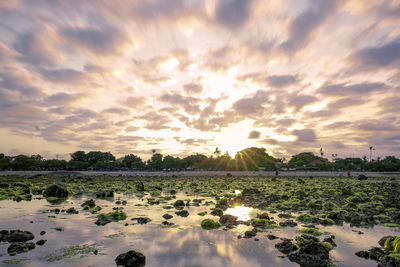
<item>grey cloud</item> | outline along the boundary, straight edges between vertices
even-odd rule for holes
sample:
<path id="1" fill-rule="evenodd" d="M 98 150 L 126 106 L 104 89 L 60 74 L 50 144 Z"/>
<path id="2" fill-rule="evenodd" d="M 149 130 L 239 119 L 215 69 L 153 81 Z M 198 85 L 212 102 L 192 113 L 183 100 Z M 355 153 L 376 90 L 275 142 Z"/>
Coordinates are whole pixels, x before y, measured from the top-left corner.
<path id="1" fill-rule="evenodd" d="M 261 137 L 261 133 L 258 131 L 251 131 L 249 134 L 248 139 L 259 139 Z"/>
<path id="2" fill-rule="evenodd" d="M 338 96 L 348 95 L 352 95 L 356 94 L 357 95 L 370 93 L 387 89 L 386 85 L 384 83 L 378 82 L 372 82 L 374 83 L 367 82 L 363 82 L 365 83 L 361 83 L 349 85 L 347 83 L 335 84 L 326 84 L 322 86 L 318 89 L 318 92 L 325 95 Z"/>
<path id="3" fill-rule="evenodd" d="M 383 45 L 375 47 L 370 47 L 364 48 L 355 52 L 354 54 L 350 56 L 350 60 L 357 65 L 357 70 L 371 70 L 390 67 L 396 67 L 396 68 L 400 66 L 400 39 L 396 39 Z"/>
<path id="4" fill-rule="evenodd" d="M 184 96 L 177 94 L 168 94 L 168 93 L 161 96 L 160 99 L 161 100 L 168 103 L 174 104 L 174 105 L 182 107 L 186 112 L 191 113 L 196 113 L 200 112 L 200 108 L 199 106 L 200 100 L 196 98 L 192 97 Z"/>
<path id="5" fill-rule="evenodd" d="M 269 85 L 280 88 L 281 87 L 289 85 L 297 82 L 297 76 L 293 75 L 273 75 L 275 76 L 270 76 L 267 78 Z"/>
<path id="6" fill-rule="evenodd" d="M 13 47 L 20 55 L 20 60 L 31 64 L 37 66 L 45 66 L 54 65 L 58 61 L 58 57 L 52 47 L 50 47 L 46 44 L 46 40 L 49 40 L 45 33 L 37 31 L 32 31 L 18 35 L 15 42 L 14 41 Z"/>
<path id="7" fill-rule="evenodd" d="M 153 22 L 158 19 L 165 19 L 173 21 L 178 18 L 183 17 L 194 15 L 200 16 L 204 14 L 204 4 L 200 1 L 173 0 L 166 1 L 162 0 L 155 0 L 151 1 L 136 1 L 132 8 L 131 13 L 131 17 L 135 20 L 139 20 L 143 22 Z"/>
<path id="8" fill-rule="evenodd" d="M 241 115 L 249 115 L 253 114 L 254 115 L 263 111 L 264 109 L 263 105 L 268 99 L 268 92 L 263 90 L 259 90 L 252 96 L 245 97 L 237 101 L 233 104 L 232 109 L 239 113 Z"/>
<path id="9" fill-rule="evenodd" d="M 248 20 L 251 14 L 252 0 L 219 0 L 218 5 L 217 3 L 215 18 L 218 23 L 230 29 L 236 29 L 242 27 Z"/>
<path id="10" fill-rule="evenodd" d="M 167 124 L 171 122 L 170 118 L 166 115 L 156 111 L 152 111 L 148 112 L 144 115 L 137 118 L 144 120 L 146 123 L 145 128 L 152 130 L 170 129 L 168 128 L 171 128 Z"/>
<path id="11" fill-rule="evenodd" d="M 127 98 L 126 98 L 122 103 L 127 106 L 133 108 L 137 108 L 146 106 L 147 102 L 147 97 L 143 96 L 131 96 Z"/>
<path id="12" fill-rule="evenodd" d="M 200 93 L 202 92 L 203 88 L 201 84 L 193 83 L 188 83 L 190 84 L 185 84 L 184 83 L 183 88 L 187 94 L 191 94 Z"/>
<path id="13" fill-rule="evenodd" d="M 304 95 L 294 94 L 296 95 L 291 95 L 289 98 L 289 105 L 292 106 L 293 106 L 298 110 L 307 105 L 316 102 L 318 99 L 316 97 L 308 95 Z"/>
<path id="14" fill-rule="evenodd" d="M 84 28 L 65 28 L 60 31 L 61 35 L 67 40 L 66 45 L 67 50 L 70 47 L 85 49 L 97 54 L 108 54 L 116 52 L 120 43 L 126 41 L 126 37 L 121 30 L 117 28 L 108 26 L 104 26 L 99 28 L 88 27 Z"/>
<path id="15" fill-rule="evenodd" d="M 43 79 L 56 83 L 65 83 L 72 84 L 79 83 L 84 81 L 86 77 L 84 73 L 83 72 L 72 69 L 61 69 L 53 70 L 41 69 L 40 72 L 42 76 Z"/>
<path id="16" fill-rule="evenodd" d="M 335 5 L 335 0 L 328 0 L 324 1 L 310 1 L 310 8 L 299 15 L 291 22 L 289 30 L 290 35 L 288 40 L 280 45 L 283 51 L 290 54 L 294 54 L 307 45 L 313 33 L 327 18 L 334 11 Z"/>
<path id="17" fill-rule="evenodd" d="M 285 126 L 289 126 L 293 124 L 296 120 L 295 119 L 285 118 L 286 119 L 282 119 L 275 121 L 276 124 Z"/>
<path id="18" fill-rule="evenodd" d="M 116 114 L 121 115 L 128 115 L 130 112 L 130 110 L 128 109 L 117 107 L 113 107 L 103 110 L 103 112 L 108 113 Z"/>
<path id="19" fill-rule="evenodd" d="M 82 96 L 79 94 L 73 94 L 61 93 L 57 93 L 45 98 L 47 99 L 43 102 L 46 104 L 54 105 L 61 104 L 67 104 L 72 102 L 80 98 Z"/>
<path id="20" fill-rule="evenodd" d="M 273 75 L 269 76 L 265 73 L 261 72 L 256 72 L 258 73 L 253 73 L 241 75 L 235 78 L 238 78 L 236 79 L 243 82 L 249 79 L 255 82 L 263 84 L 267 84 L 272 87 L 279 88 L 294 84 L 298 82 L 298 76 L 296 75 Z"/>
<path id="21" fill-rule="evenodd" d="M 27 96 L 31 97 L 36 96 L 36 97 L 43 96 L 43 94 L 39 88 L 35 87 L 30 79 L 25 73 L 21 73 L 21 70 L 16 70 L 18 69 L 11 67 L 13 68 L 4 68 L 0 73 L 0 88 L 8 89 L 8 90 L 21 92 L 22 96 Z"/>
<path id="22" fill-rule="evenodd" d="M 295 130 L 291 133 L 293 133 L 293 135 L 297 136 L 297 141 L 304 142 L 314 142 L 316 138 L 316 136 L 314 130 L 310 129 L 303 129 L 301 130 Z"/>
<path id="23" fill-rule="evenodd" d="M 341 129 L 339 128 L 343 129 L 343 128 L 348 126 L 352 124 L 351 122 L 347 121 L 338 121 L 340 122 L 335 122 L 330 124 L 326 126 L 325 127 L 325 128 L 330 129 Z"/>

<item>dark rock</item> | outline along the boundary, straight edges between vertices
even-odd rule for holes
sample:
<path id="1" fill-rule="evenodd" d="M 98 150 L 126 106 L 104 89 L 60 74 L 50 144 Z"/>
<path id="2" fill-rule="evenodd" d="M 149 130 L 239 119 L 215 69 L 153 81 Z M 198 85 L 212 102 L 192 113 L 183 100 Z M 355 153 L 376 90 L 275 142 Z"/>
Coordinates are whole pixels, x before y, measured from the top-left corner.
<path id="1" fill-rule="evenodd" d="M 382 258 L 384 256 L 390 254 L 390 253 L 385 251 L 378 247 L 375 247 L 369 250 L 369 257 L 374 260 L 378 260 Z"/>
<path id="2" fill-rule="evenodd" d="M 19 243 L 12 244 L 8 247 L 7 251 L 10 256 L 14 256 L 14 255 L 22 253 L 27 252 L 35 248 L 35 243 L 31 242 L 23 242 Z"/>
<path id="3" fill-rule="evenodd" d="M 167 220 L 171 219 L 172 217 L 173 219 L 173 216 L 169 214 L 164 214 L 162 217 Z"/>
<path id="4" fill-rule="evenodd" d="M 270 218 L 268 214 L 269 213 L 264 212 L 264 213 L 259 214 L 258 213 L 256 217 L 260 219 L 264 219 L 269 220 Z"/>
<path id="5" fill-rule="evenodd" d="M 103 226 L 107 224 L 112 222 L 113 221 L 112 218 L 103 214 L 100 214 L 98 217 L 97 221 L 95 223 L 96 225 Z"/>
<path id="6" fill-rule="evenodd" d="M 283 214 L 278 214 L 278 217 L 281 218 L 293 218 L 295 217 L 290 214 L 282 213 Z"/>
<path id="7" fill-rule="evenodd" d="M 219 217 L 223 215 L 223 210 L 220 208 L 216 208 L 214 209 L 209 213 L 214 216 L 219 216 Z"/>
<path id="8" fill-rule="evenodd" d="M 23 242 L 28 241 L 34 239 L 34 235 L 30 232 L 26 231 L 14 230 L 9 232 L 11 233 L 7 236 L 5 236 L 5 240 L 11 243 L 18 242 Z"/>
<path id="9" fill-rule="evenodd" d="M 78 214 L 79 212 L 73 207 L 72 207 L 66 210 L 67 215 L 68 214 Z"/>
<path id="10" fill-rule="evenodd" d="M 127 205 L 127 201 L 125 200 L 123 200 L 122 203 L 122 205 Z"/>
<path id="11" fill-rule="evenodd" d="M 175 212 L 175 214 L 182 217 L 186 217 L 189 216 L 189 212 L 186 210 L 180 210 L 182 211 Z"/>
<path id="12" fill-rule="evenodd" d="M 378 263 L 378 267 L 400 267 L 400 259 L 398 258 L 393 257 L 388 255 L 384 255 Z"/>
<path id="13" fill-rule="evenodd" d="M 175 224 L 167 221 L 163 221 L 162 224 L 165 225 L 170 226 Z"/>
<path id="14" fill-rule="evenodd" d="M 44 245 L 47 241 L 48 240 L 44 240 L 42 239 L 38 241 L 37 240 L 36 245 L 40 245 L 40 246 Z"/>
<path id="15" fill-rule="evenodd" d="M 280 238 L 276 236 L 271 234 L 268 234 L 267 237 L 269 240 L 274 240 Z"/>
<path id="16" fill-rule="evenodd" d="M 138 218 L 133 218 L 130 220 L 136 220 L 138 224 L 146 224 L 151 221 L 151 219 L 147 217 L 136 217 Z"/>
<path id="17" fill-rule="evenodd" d="M 84 207 L 92 208 L 96 206 L 95 201 L 92 199 L 88 200 L 87 200 L 84 202 L 83 203 L 81 206 L 81 207 L 86 208 Z"/>
<path id="18" fill-rule="evenodd" d="M 42 236 L 46 234 L 46 231 L 41 231 L 40 234 Z"/>
<path id="19" fill-rule="evenodd" d="M 51 185 L 47 188 L 43 194 L 44 197 L 66 198 L 68 197 L 69 193 L 67 186 L 63 183 L 59 182 L 56 183 Z"/>
<path id="20" fill-rule="evenodd" d="M 116 264 L 119 265 L 127 267 L 131 267 L 144 266 L 145 264 L 145 257 L 142 253 L 131 250 L 125 253 L 119 255 L 115 260 Z"/>
<path id="21" fill-rule="evenodd" d="M 281 253 L 288 254 L 293 251 L 297 249 L 296 248 L 293 244 L 289 239 L 284 239 L 283 242 L 282 242 L 275 244 L 275 246 Z"/>
<path id="22" fill-rule="evenodd" d="M 256 236 L 256 232 L 254 231 L 246 231 L 244 234 L 246 239 L 247 238 L 251 238 L 255 236 Z"/>
<path id="23" fill-rule="evenodd" d="M 324 267 L 328 265 L 329 257 L 329 252 L 327 248 L 318 242 L 312 241 L 300 248 L 301 249 L 297 252 L 289 254 L 288 258 L 292 261 L 297 263 L 301 265 L 320 267 L 318 266 Z"/>
<path id="24" fill-rule="evenodd" d="M 176 200 L 173 205 L 175 208 L 180 209 L 178 208 L 182 209 L 184 209 L 182 208 L 186 205 L 185 204 L 183 200 Z"/>
<path id="25" fill-rule="evenodd" d="M 367 251 L 359 251 L 355 253 L 355 255 L 362 258 L 369 259 L 369 252 Z"/>
<path id="26" fill-rule="evenodd" d="M 292 220 L 287 220 L 289 221 L 280 222 L 279 225 L 283 227 L 287 227 L 288 226 L 290 227 L 294 227 L 298 225 L 297 223 Z"/>
<path id="27" fill-rule="evenodd" d="M 232 226 L 237 224 L 237 221 L 238 217 L 236 216 L 231 215 L 227 214 L 226 215 L 222 215 L 220 218 L 219 222 L 223 225 L 228 226 Z"/>

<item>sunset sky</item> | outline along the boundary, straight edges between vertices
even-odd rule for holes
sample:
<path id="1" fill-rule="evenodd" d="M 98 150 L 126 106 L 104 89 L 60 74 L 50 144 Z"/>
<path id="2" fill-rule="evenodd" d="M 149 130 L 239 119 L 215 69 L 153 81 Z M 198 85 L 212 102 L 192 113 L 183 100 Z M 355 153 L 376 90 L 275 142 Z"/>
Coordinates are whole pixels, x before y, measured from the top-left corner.
<path id="1" fill-rule="evenodd" d="M 250 146 L 264 147 L 277 158 L 305 151 L 318 152 L 321 146 L 328 157 L 335 152 L 340 157 L 369 155 L 369 146 L 376 147 L 372 157 L 400 154 L 400 1 L 324 0 L 253 1 L 249 0 L 200 0 L 106 1 L 0 0 L 0 152 L 10 155 L 38 153 L 48 158 L 57 156 L 68 159 L 68 153 L 78 150 L 93 150 L 110 151 L 117 156 L 133 153 L 148 159 L 153 148 L 161 153 L 182 156 L 198 152 L 210 155 L 216 147 L 231 154 Z"/>

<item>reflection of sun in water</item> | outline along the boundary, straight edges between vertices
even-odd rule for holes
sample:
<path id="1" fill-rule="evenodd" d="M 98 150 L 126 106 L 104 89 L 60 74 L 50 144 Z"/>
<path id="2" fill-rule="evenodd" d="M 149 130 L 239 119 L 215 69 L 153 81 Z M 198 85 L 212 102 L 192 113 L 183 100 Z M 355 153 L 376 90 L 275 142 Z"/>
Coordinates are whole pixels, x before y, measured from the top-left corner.
<path id="1" fill-rule="evenodd" d="M 235 195 L 239 195 L 241 192 L 241 190 L 235 190 L 234 194 L 235 192 Z"/>
<path id="2" fill-rule="evenodd" d="M 233 215 L 238 217 L 238 220 L 245 221 L 250 220 L 250 214 L 249 214 L 252 209 L 253 208 L 242 206 L 237 206 L 233 208 L 228 208 L 225 212 L 225 214 Z"/>

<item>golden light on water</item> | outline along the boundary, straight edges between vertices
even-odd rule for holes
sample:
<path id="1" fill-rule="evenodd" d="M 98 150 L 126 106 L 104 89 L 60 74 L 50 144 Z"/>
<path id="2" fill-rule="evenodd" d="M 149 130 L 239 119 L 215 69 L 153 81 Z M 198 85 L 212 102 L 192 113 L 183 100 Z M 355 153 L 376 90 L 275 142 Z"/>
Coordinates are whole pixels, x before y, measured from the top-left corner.
<path id="1" fill-rule="evenodd" d="M 237 206 L 233 208 L 228 208 L 225 212 L 225 214 L 233 215 L 238 217 L 238 220 L 245 221 L 250 220 L 250 212 L 252 209 L 252 208 L 241 205 L 242 206 Z"/>

